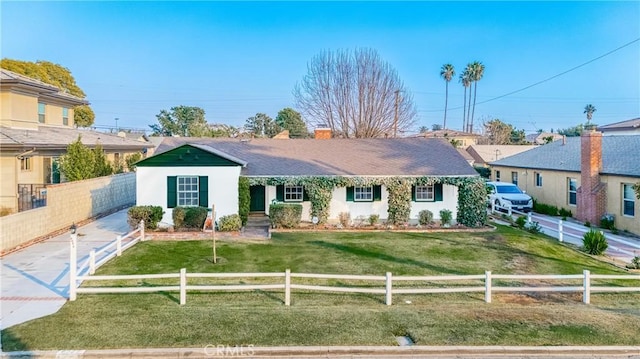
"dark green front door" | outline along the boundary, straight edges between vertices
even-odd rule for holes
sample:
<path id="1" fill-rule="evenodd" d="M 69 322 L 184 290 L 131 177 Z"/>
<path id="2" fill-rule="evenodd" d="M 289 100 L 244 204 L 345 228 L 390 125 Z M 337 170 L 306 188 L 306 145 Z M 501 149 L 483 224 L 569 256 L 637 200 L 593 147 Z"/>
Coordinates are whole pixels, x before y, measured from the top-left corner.
<path id="1" fill-rule="evenodd" d="M 265 186 L 250 186 L 250 212 L 265 212 Z"/>

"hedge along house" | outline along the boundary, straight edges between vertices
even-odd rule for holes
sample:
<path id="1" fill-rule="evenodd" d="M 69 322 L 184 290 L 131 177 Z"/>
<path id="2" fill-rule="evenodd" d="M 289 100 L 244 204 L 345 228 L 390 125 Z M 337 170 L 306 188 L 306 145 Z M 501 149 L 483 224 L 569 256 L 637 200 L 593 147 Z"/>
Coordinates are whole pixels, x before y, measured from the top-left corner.
<path id="1" fill-rule="evenodd" d="M 463 223 L 484 224 L 486 220 L 484 187 L 477 173 L 452 145 L 442 139 L 408 138 L 390 139 L 248 139 L 184 138 L 165 138 L 154 156 L 137 163 L 137 205 L 160 205 L 166 209 L 163 222 L 172 223 L 172 209 L 176 206 L 215 206 L 218 217 L 239 212 L 238 182 L 241 176 L 248 178 L 250 183 L 250 211 L 269 215 L 269 204 L 276 202 L 297 203 L 303 206 L 302 220 L 309 221 L 315 216 L 322 222 L 337 222 L 341 212 L 348 212 L 352 219 L 368 217 L 373 214 L 396 223 L 416 222 L 420 210 L 430 210 L 438 220 L 440 210 L 449 209 L 460 221 L 462 211 Z M 460 190 L 466 191 L 465 201 L 459 201 Z"/>

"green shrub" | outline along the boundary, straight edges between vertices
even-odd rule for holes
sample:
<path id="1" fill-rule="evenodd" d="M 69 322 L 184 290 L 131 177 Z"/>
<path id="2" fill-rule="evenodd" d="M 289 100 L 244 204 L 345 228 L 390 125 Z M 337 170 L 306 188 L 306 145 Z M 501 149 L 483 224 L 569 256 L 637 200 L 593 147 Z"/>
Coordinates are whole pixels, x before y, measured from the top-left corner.
<path id="1" fill-rule="evenodd" d="M 560 208 L 558 211 L 559 215 L 563 217 L 564 219 L 572 217 L 572 212 L 573 211 L 562 208 Z"/>
<path id="2" fill-rule="evenodd" d="M 585 227 L 591 227 L 591 225 L 590 221 L 586 221 L 584 224 Z"/>
<path id="3" fill-rule="evenodd" d="M 371 214 L 368 219 L 369 224 L 372 226 L 378 223 L 379 219 L 379 215 L 377 214 Z"/>
<path id="4" fill-rule="evenodd" d="M 421 210 L 419 213 L 419 224 L 422 225 L 428 225 L 433 223 L 433 214 L 431 211 L 427 210 Z"/>
<path id="5" fill-rule="evenodd" d="M 271 224 L 273 228 L 294 228 L 298 226 L 301 220 L 302 210 L 302 204 L 289 204 L 277 203 L 275 204 L 271 204 L 269 208 L 269 215 Z"/>
<path id="6" fill-rule="evenodd" d="M 185 222 L 186 211 L 187 207 L 175 207 L 173 210 L 172 215 L 172 219 L 174 224 L 174 228 L 178 229 L 181 228 L 185 227 L 184 220 Z"/>
<path id="7" fill-rule="evenodd" d="M 491 175 L 491 169 L 487 167 L 474 166 L 474 168 L 482 178 L 484 178 L 489 179 Z"/>
<path id="8" fill-rule="evenodd" d="M 640 269 L 640 257 L 636 255 L 626 267 L 630 269 Z"/>
<path id="9" fill-rule="evenodd" d="M 442 225 L 445 226 L 450 224 L 452 219 L 452 213 L 450 210 L 444 209 L 439 212 L 440 214 L 440 220 Z"/>
<path id="10" fill-rule="evenodd" d="M 162 206 L 152 206 L 135 206 L 131 207 L 128 211 L 128 217 L 127 221 L 131 228 L 137 227 L 140 221 L 144 220 L 146 229 L 156 229 L 158 224 L 162 219 L 164 212 Z"/>
<path id="11" fill-rule="evenodd" d="M 520 229 L 524 229 L 527 223 L 527 217 L 525 216 L 521 216 L 517 218 L 515 222 L 516 227 Z"/>
<path id="12" fill-rule="evenodd" d="M 242 225 L 241 217 L 237 214 L 233 214 L 231 215 L 223 216 L 219 218 L 218 225 L 218 230 L 222 232 L 237 231 L 241 229 Z"/>
<path id="13" fill-rule="evenodd" d="M 613 214 L 604 214 L 601 218 L 600 223 L 600 227 L 603 228 L 611 230 L 615 229 L 615 218 Z"/>
<path id="14" fill-rule="evenodd" d="M 583 239 L 583 245 L 586 252 L 593 255 L 600 255 L 604 253 L 608 247 L 608 243 L 605 237 L 603 232 L 591 229 L 590 231 L 584 234 Z"/>
<path id="15" fill-rule="evenodd" d="M 173 216 L 174 227 L 176 230 L 181 229 L 194 229 L 201 230 L 203 227 L 208 214 L 208 208 L 204 207 L 175 207 L 173 210 Z"/>
<path id="16" fill-rule="evenodd" d="M 349 212 L 343 212 L 339 213 L 339 221 L 341 225 L 345 228 L 349 227 L 351 223 L 351 219 L 350 214 Z"/>
<path id="17" fill-rule="evenodd" d="M 525 229 L 529 232 L 535 234 L 539 233 L 543 230 L 542 229 L 539 223 L 539 222 L 533 221 L 525 225 Z"/>
<path id="18" fill-rule="evenodd" d="M 553 216 L 557 216 L 559 212 L 558 208 L 556 206 L 540 203 L 536 200 L 534 200 L 533 203 L 533 211 L 539 213 Z"/>
<path id="19" fill-rule="evenodd" d="M 241 219 L 242 225 L 246 225 L 248 218 L 250 210 L 250 183 L 248 177 L 240 177 L 238 185 L 239 201 L 239 209 L 238 213 Z"/>

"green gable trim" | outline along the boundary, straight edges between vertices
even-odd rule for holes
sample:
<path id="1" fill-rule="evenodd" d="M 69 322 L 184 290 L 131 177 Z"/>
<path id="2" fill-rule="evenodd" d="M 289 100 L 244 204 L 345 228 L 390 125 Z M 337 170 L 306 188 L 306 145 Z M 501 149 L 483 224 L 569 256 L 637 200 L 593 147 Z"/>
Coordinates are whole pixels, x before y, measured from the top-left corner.
<path id="1" fill-rule="evenodd" d="M 223 157 L 193 146 L 186 144 L 181 146 L 154 156 L 144 159 L 136 164 L 137 167 L 221 167 L 242 166 L 243 164 L 235 162 Z"/>

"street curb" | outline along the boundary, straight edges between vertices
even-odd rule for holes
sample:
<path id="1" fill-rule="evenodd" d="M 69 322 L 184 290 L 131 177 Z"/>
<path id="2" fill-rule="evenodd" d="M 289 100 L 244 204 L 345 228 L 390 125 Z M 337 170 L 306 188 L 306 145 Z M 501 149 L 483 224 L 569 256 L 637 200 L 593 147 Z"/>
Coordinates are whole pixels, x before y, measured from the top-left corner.
<path id="1" fill-rule="evenodd" d="M 32 351 L 12 352 L 2 353 L 1 358 L 22 359 L 66 359 L 151 358 L 205 358 L 228 357 L 264 358 L 323 357 L 356 357 L 379 356 L 397 357 L 436 356 L 471 356 L 475 357 L 490 356 L 522 356 L 533 357 L 556 356 L 579 357 L 640 357 L 640 346 L 407 346 L 403 347 L 379 346 L 321 346 L 263 347 L 256 347 L 249 345 L 232 347 L 209 345 L 203 348 L 153 348 L 141 349 L 87 350 Z"/>

